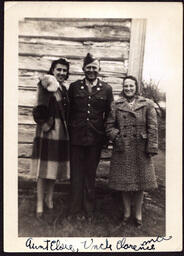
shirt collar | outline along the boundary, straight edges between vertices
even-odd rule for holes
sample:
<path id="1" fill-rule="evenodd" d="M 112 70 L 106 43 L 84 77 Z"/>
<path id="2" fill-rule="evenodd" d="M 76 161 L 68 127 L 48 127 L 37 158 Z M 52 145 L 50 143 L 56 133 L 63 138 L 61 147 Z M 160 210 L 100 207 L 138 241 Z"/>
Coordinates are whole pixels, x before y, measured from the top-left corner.
<path id="1" fill-rule="evenodd" d="M 89 86 L 93 87 L 97 85 L 98 81 L 98 77 L 95 81 L 91 82 L 86 79 L 85 80 L 86 85 Z"/>

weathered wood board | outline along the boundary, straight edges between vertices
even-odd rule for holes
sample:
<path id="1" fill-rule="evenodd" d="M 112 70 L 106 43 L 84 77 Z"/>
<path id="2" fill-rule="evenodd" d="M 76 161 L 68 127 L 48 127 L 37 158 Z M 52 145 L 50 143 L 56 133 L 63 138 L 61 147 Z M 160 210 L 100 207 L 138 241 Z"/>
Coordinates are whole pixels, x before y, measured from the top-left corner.
<path id="1" fill-rule="evenodd" d="M 37 101 L 37 92 L 34 90 L 19 90 L 19 96 L 18 101 L 19 105 L 24 106 L 28 106 L 30 107 L 36 105 Z"/>
<path id="2" fill-rule="evenodd" d="M 35 70 L 42 70 L 46 72 L 48 71 L 50 67 L 53 60 L 57 59 L 56 57 L 46 56 L 41 57 L 37 56 L 35 56 L 19 55 L 19 68 L 21 69 L 25 69 L 30 70 L 28 69 Z M 120 75 L 127 72 L 127 64 L 122 61 L 101 61 L 100 64 L 102 73 L 109 73 L 109 72 L 113 74 Z M 77 60 L 73 59 L 71 60 L 70 61 L 70 72 L 73 73 L 83 73 L 82 69 L 83 63 L 83 59 Z"/>
<path id="3" fill-rule="evenodd" d="M 24 143 L 19 143 L 18 146 L 18 157 L 21 158 L 31 158 L 32 154 L 32 149 L 33 145 L 31 142 L 30 144 Z M 110 159 L 112 152 L 110 149 L 105 149 L 102 151 L 101 158 L 104 159 Z"/>
<path id="4" fill-rule="evenodd" d="M 22 143 L 18 144 L 18 157 L 21 158 L 31 158 L 32 154 L 32 149 L 33 145 L 32 143 L 30 144 L 29 144 Z"/>
<path id="5" fill-rule="evenodd" d="M 18 131 L 18 142 L 21 143 L 32 143 L 33 141 L 33 139 L 35 135 L 35 131 L 36 125 L 32 124 L 19 124 Z"/>
<path id="6" fill-rule="evenodd" d="M 21 106 L 19 106 L 18 109 L 18 124 L 31 124 L 35 125 L 35 123 L 33 119 L 32 113 L 32 109 L 34 108 L 26 106 L 25 107 Z"/>
<path id="7" fill-rule="evenodd" d="M 96 57 L 103 60 L 113 59 L 116 60 L 121 60 L 128 59 L 129 49 L 129 43 L 127 42 L 89 42 L 85 42 L 85 44 L 80 42 L 73 42 L 73 44 L 65 41 L 55 40 L 48 40 L 43 38 L 33 39 L 28 40 L 27 38 L 20 38 L 19 45 L 19 54 L 27 54 L 34 55 L 36 54 L 42 56 L 51 56 L 58 57 L 75 58 L 77 59 L 84 58 L 88 52 L 95 54 Z"/>
<path id="8" fill-rule="evenodd" d="M 103 81 L 107 82 L 111 85 L 115 96 L 121 91 L 123 78 L 127 74 L 128 69 L 131 27 L 131 19 L 72 19 L 38 18 L 27 18 L 19 22 L 19 85 L 18 132 L 18 167 L 19 175 L 29 176 L 31 161 L 32 148 L 36 125 L 32 116 L 32 107 L 36 104 L 37 92 L 37 84 L 39 80 L 49 69 L 52 61 L 61 57 L 69 58 L 70 64 L 70 76 L 66 83 L 67 89 L 70 83 L 82 78 L 83 80 L 84 76 L 82 69 L 83 59 L 89 51 L 101 60 L 101 71 L 99 76 Z M 103 150 L 101 157 L 103 159 L 109 159 L 111 154 L 110 150 Z M 107 165 L 105 176 L 108 176 L 109 166 L 109 162 L 103 160 L 103 164 Z M 100 164 L 96 175 L 100 176 Z"/>
<path id="9" fill-rule="evenodd" d="M 62 18 L 44 17 L 45 18 L 39 17 L 30 18 L 32 17 L 27 17 L 23 19 L 25 20 L 24 21 L 20 21 L 20 23 L 27 22 L 25 23 L 30 23 L 35 24 L 33 23 L 43 22 L 46 24 L 48 24 L 52 22 L 53 25 L 56 26 L 59 24 L 59 26 L 65 26 L 70 25 L 78 27 L 90 25 L 97 26 L 106 26 L 106 25 L 110 26 L 114 26 L 126 29 L 130 29 L 132 19 L 118 18 Z"/>
<path id="10" fill-rule="evenodd" d="M 20 21 L 19 24 L 19 35 L 36 36 L 61 36 L 59 37 L 84 38 L 88 37 L 95 38 L 108 38 L 112 37 L 117 38 L 122 38 L 125 40 L 129 40 L 130 38 L 130 23 L 127 22 L 121 25 L 121 26 L 113 24 L 108 24 L 108 22 L 105 24 L 87 24 L 84 22 L 80 22 L 80 26 L 76 24 L 69 23 L 67 24 L 63 21 L 51 21 L 53 22 L 40 20 L 34 21 L 28 20 L 26 21 Z"/>

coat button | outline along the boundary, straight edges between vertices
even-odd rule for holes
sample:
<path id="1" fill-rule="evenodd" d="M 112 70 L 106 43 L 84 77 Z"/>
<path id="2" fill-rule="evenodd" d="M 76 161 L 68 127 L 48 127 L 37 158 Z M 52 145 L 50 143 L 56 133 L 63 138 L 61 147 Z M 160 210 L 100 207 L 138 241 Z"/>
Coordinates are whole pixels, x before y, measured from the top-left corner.
<path id="1" fill-rule="evenodd" d="M 91 105 L 92 104 L 88 104 L 89 108 Z"/>
<path id="2" fill-rule="evenodd" d="M 127 137 L 126 133 L 125 135 L 124 133 L 123 137 Z"/>
<path id="3" fill-rule="evenodd" d="M 123 117 L 126 118 L 125 114 Z"/>
<path id="4" fill-rule="evenodd" d="M 90 111 L 86 111 L 89 113 L 90 113 Z"/>
<path id="5" fill-rule="evenodd" d="M 128 126 L 124 125 L 124 129 L 125 128 Z"/>
<path id="6" fill-rule="evenodd" d="M 136 134 L 133 134 L 133 137 L 136 137 Z"/>
<path id="7" fill-rule="evenodd" d="M 91 96 L 87 97 L 90 99 L 91 99 Z"/>
<path id="8" fill-rule="evenodd" d="M 88 121 L 89 121 L 89 118 L 85 119 Z"/>

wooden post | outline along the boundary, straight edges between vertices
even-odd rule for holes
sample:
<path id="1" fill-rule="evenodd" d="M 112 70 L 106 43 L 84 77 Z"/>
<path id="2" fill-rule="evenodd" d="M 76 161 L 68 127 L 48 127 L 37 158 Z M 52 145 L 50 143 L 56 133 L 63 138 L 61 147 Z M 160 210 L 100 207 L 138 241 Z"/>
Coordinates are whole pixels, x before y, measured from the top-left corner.
<path id="1" fill-rule="evenodd" d="M 140 90 L 140 86 L 142 78 L 143 63 L 144 57 L 145 38 L 146 30 L 146 19 L 132 19 L 131 29 L 130 48 L 129 58 L 128 71 L 128 75 L 132 75 L 136 77 L 138 80 L 139 88 Z"/>

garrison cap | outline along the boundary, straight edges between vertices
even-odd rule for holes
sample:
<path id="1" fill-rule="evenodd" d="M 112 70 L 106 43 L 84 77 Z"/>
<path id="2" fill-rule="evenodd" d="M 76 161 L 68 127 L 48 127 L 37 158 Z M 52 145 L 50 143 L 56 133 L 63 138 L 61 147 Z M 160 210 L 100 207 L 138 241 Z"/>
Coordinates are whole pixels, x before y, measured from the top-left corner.
<path id="1" fill-rule="evenodd" d="M 87 65 L 95 61 L 95 60 L 100 61 L 90 53 L 87 53 L 86 57 L 84 59 L 83 64 L 83 68 Z"/>

